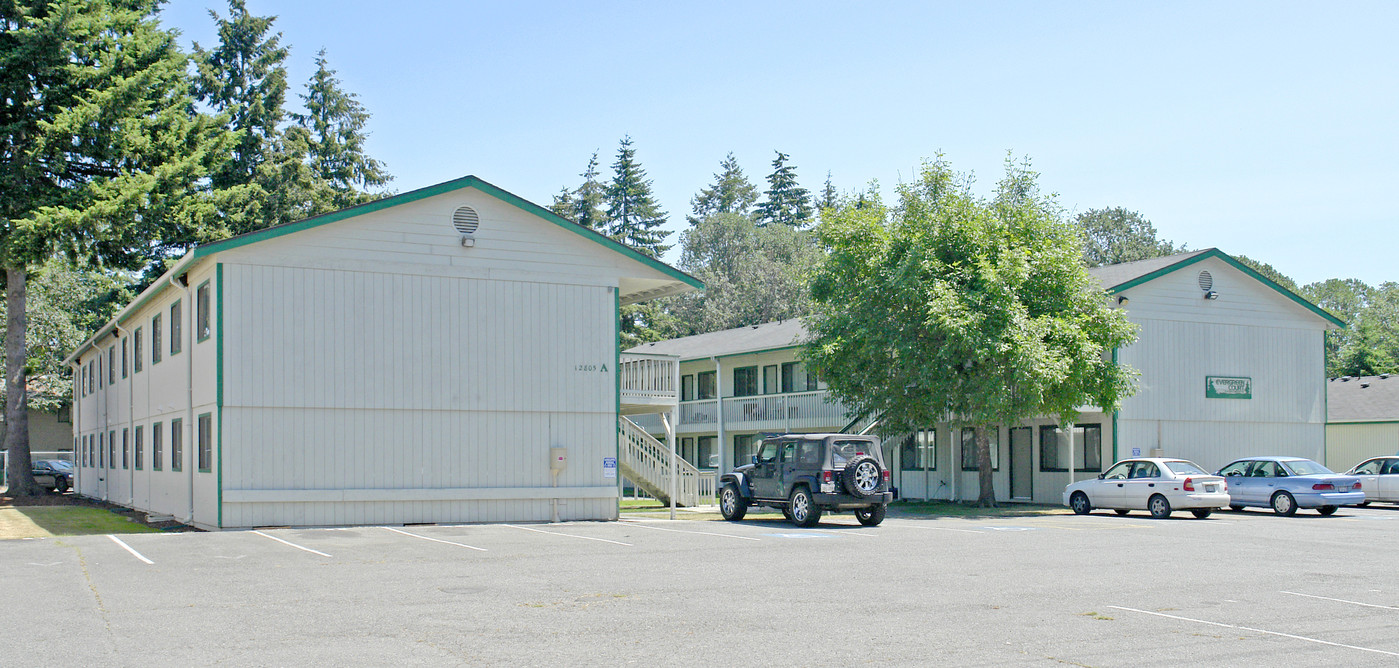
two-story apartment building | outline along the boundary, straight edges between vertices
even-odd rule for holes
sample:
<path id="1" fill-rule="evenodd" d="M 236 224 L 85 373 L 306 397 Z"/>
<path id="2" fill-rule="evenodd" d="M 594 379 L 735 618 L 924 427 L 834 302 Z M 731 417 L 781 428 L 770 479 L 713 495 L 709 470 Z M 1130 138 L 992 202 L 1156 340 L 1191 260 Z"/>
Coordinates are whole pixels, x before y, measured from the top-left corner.
<path id="1" fill-rule="evenodd" d="M 1136 392 L 1115 413 L 1085 406 L 1070 439 L 1049 416 L 992 429 L 993 477 L 998 499 L 1057 503 L 1066 483 L 1094 476 L 1118 458 L 1157 453 L 1191 459 L 1208 468 L 1217 468 L 1237 457 L 1258 454 L 1290 454 L 1322 460 L 1325 448 L 1324 330 L 1344 325 L 1319 308 L 1214 248 L 1172 256 L 1091 269 L 1114 305 L 1139 327 L 1139 341 L 1112 354 L 1140 373 Z M 680 453 L 698 466 L 726 469 L 748 461 L 763 434 L 790 431 L 814 432 L 861 428 L 843 406 L 830 401 L 823 382 L 809 374 L 799 358 L 805 330 L 795 319 L 641 345 L 631 352 L 670 354 L 681 357 Z M 970 427 L 943 422 L 912 433 L 886 434 L 886 454 L 904 498 L 974 499 L 980 489 Z M 659 422 L 642 425 L 658 432 Z"/>

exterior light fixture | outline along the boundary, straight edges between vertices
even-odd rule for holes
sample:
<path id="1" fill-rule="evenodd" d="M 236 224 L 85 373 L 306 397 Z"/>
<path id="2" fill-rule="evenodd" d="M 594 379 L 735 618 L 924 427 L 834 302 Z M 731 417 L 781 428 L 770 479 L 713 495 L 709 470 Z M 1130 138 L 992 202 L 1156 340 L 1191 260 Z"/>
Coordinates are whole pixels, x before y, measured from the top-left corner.
<path id="1" fill-rule="evenodd" d="M 1117 305 L 1120 307 L 1124 307 L 1128 305 L 1130 301 L 1128 297 L 1124 296 L 1118 296 L 1117 299 Z"/>
<path id="2" fill-rule="evenodd" d="M 1218 297 L 1218 293 L 1211 290 L 1204 293 L 1204 299 L 1209 300 L 1216 300 Z"/>

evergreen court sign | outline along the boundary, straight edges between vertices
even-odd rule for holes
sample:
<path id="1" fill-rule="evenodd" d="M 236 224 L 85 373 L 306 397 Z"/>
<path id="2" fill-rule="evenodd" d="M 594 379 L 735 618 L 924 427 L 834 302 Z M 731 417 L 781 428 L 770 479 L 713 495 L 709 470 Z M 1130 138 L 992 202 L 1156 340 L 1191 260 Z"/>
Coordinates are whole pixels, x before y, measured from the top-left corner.
<path id="1" fill-rule="evenodd" d="M 1206 376 L 1206 398 L 1251 399 L 1251 391 L 1252 387 L 1251 378 L 1247 377 L 1234 377 Z"/>

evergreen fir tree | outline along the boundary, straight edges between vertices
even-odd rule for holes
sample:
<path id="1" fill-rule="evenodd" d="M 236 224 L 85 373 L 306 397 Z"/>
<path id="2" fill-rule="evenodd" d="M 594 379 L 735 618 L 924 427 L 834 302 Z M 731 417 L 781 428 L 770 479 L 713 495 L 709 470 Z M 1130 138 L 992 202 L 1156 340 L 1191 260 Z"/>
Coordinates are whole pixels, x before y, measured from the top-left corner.
<path id="1" fill-rule="evenodd" d="M 195 43 L 193 49 L 197 65 L 196 88 L 199 98 L 215 111 L 227 115 L 229 128 L 242 133 L 231 159 L 212 175 L 212 184 L 217 190 L 254 183 L 258 168 L 276 148 L 278 128 L 284 117 L 284 104 L 287 82 L 284 64 L 289 51 L 280 45 L 281 33 L 269 34 L 276 17 L 255 17 L 247 11 L 244 0 L 229 0 L 229 17 L 223 20 L 213 9 L 208 12 L 218 27 L 219 44 L 209 51 Z"/>
<path id="2" fill-rule="evenodd" d="M 603 232 L 607 225 L 606 215 L 603 209 L 607 189 L 598 179 L 598 154 L 596 150 L 590 158 L 586 170 L 581 175 L 584 179 L 583 183 L 573 192 L 569 217 L 576 223 L 593 230 Z"/>
<path id="3" fill-rule="evenodd" d="M 693 225 L 714 214 L 723 213 L 747 214 L 758 198 L 756 186 L 747 179 L 732 152 L 721 163 L 722 172 L 715 174 L 715 181 L 713 185 L 705 188 L 691 200 L 692 214 L 686 218 Z"/>
<path id="4" fill-rule="evenodd" d="M 31 475 L 28 430 L 28 355 L 27 284 L 32 271 L 58 253 L 87 265 L 133 268 L 148 260 L 158 238 L 185 235 L 207 223 L 210 207 L 201 187 L 213 166 L 227 161 L 235 140 L 215 119 L 194 112 L 186 55 L 179 50 L 174 34 L 159 27 L 158 0 L 58 2 L 33 0 L 0 3 L 0 157 L 0 264 L 5 270 L 6 295 L 5 370 L 5 446 L 9 453 L 9 494 L 24 497 L 38 492 Z"/>
<path id="5" fill-rule="evenodd" d="M 838 205 L 838 200 L 837 193 L 833 185 L 831 177 L 831 173 L 828 169 L 827 177 L 820 197 L 819 208 L 823 209 L 832 208 Z"/>
<path id="6" fill-rule="evenodd" d="M 301 97 L 307 110 L 307 114 L 293 114 L 296 123 L 309 133 L 307 159 L 314 177 L 330 189 L 329 202 L 323 206 L 318 201 L 315 213 L 345 208 L 378 197 L 364 191 L 386 185 L 391 179 L 381 162 L 365 154 L 364 145 L 367 136 L 364 127 L 370 116 L 354 94 L 342 90 L 334 70 L 328 68 L 323 48 L 315 60 L 317 67 Z"/>
<path id="7" fill-rule="evenodd" d="M 786 164 L 789 156 L 779 151 L 772 164 L 774 171 L 767 178 L 770 187 L 765 194 L 767 199 L 757 207 L 757 218 L 760 224 L 779 223 L 801 228 L 811 221 L 813 213 L 808 191 L 797 184 L 795 168 Z"/>
<path id="8" fill-rule="evenodd" d="M 669 233 L 659 228 L 666 223 L 666 215 L 654 200 L 651 190 L 651 182 L 635 157 L 635 151 L 629 136 L 621 140 L 616 160 L 613 164 L 614 178 L 605 191 L 604 201 L 607 208 L 608 222 L 607 234 L 614 239 L 651 257 L 659 257 L 671 247 L 662 242 Z"/>

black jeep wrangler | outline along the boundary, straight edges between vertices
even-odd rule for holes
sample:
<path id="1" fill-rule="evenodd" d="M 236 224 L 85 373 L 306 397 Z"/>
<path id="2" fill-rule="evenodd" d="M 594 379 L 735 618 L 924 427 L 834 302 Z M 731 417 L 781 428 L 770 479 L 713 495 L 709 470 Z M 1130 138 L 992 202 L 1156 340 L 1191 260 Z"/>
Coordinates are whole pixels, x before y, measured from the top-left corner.
<path id="1" fill-rule="evenodd" d="M 752 462 L 720 477 L 720 510 L 726 521 L 742 520 L 751 505 L 780 508 L 785 516 L 800 527 L 811 527 L 818 523 L 824 511 L 854 510 L 858 521 L 865 526 L 877 526 L 885 518 L 887 504 L 897 497 L 884 463 L 878 437 L 843 434 L 787 434 L 766 438 Z"/>

